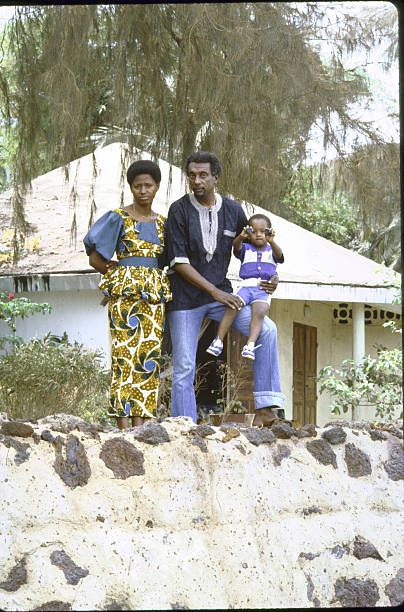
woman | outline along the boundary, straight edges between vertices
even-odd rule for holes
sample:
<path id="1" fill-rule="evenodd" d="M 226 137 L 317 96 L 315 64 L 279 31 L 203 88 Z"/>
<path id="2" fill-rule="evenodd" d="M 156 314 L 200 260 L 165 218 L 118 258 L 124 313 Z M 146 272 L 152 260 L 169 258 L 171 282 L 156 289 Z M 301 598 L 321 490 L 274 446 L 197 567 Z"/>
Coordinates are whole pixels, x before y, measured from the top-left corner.
<path id="1" fill-rule="evenodd" d="M 164 316 L 165 302 L 171 299 L 170 287 L 162 266 L 164 230 L 165 218 L 152 210 L 152 203 L 160 185 L 161 175 L 159 167 L 151 160 L 140 160 L 131 164 L 127 171 L 127 179 L 134 199 L 132 204 L 106 213 L 92 226 L 83 241 L 92 267 L 103 275 L 99 287 L 108 299 L 108 310 L 112 344 L 112 379 L 110 393 L 110 414 L 116 417 L 119 429 L 129 426 L 129 417 L 133 426 L 142 424 L 145 419 L 153 417 L 156 410 L 159 382 L 161 346 Z M 115 251 L 118 261 L 111 260 Z"/>

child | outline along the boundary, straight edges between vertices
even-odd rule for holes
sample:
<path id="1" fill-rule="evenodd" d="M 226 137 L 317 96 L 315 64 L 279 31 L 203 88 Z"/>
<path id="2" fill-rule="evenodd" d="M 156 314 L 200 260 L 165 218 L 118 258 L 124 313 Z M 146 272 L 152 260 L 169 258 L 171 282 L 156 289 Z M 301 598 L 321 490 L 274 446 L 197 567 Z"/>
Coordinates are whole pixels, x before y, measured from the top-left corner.
<path id="1" fill-rule="evenodd" d="M 255 214 L 248 220 L 248 225 L 233 241 L 233 254 L 241 260 L 240 276 L 242 280 L 241 287 L 237 293 L 245 305 L 251 304 L 252 314 L 249 338 L 241 353 L 242 357 L 255 360 L 255 351 L 262 345 L 254 345 L 261 331 L 263 318 L 268 315 L 271 298 L 272 297 L 259 287 L 260 280 L 268 280 L 276 273 L 277 263 L 283 263 L 284 259 L 282 249 L 274 242 L 275 232 L 268 217 L 262 214 Z M 219 324 L 218 334 L 206 351 L 215 356 L 219 356 L 223 349 L 223 340 L 238 312 L 230 308 L 226 308 L 225 313 Z"/>

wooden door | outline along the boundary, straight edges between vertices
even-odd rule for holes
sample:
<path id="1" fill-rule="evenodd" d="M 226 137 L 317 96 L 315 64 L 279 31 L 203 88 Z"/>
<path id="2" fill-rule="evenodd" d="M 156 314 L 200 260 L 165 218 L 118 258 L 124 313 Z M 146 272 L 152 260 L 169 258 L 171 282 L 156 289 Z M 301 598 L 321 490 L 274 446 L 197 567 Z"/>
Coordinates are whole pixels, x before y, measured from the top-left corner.
<path id="1" fill-rule="evenodd" d="M 317 365 L 317 328 L 298 323 L 293 323 L 293 419 L 297 425 L 302 425 L 308 423 L 316 424 L 316 404 L 317 396 L 316 387 Z"/>

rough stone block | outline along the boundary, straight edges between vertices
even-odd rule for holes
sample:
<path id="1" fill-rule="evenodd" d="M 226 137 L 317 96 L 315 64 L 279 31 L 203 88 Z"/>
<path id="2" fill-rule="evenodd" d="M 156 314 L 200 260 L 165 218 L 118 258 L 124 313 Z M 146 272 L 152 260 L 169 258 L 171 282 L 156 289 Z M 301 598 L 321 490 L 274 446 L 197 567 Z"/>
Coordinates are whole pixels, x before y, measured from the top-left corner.
<path id="1" fill-rule="evenodd" d="M 27 423 L 20 421 L 14 420 L 16 421 L 6 421 L 1 424 L 1 433 L 8 436 L 22 437 L 24 438 L 28 437 L 32 437 L 34 430 L 32 426 Z"/>
<path id="2" fill-rule="evenodd" d="M 320 553 L 316 553 L 310 552 L 307 553 L 301 552 L 298 557 L 307 560 L 312 560 L 320 556 Z"/>
<path id="3" fill-rule="evenodd" d="M 225 435 L 222 439 L 221 441 L 225 443 L 235 438 L 240 436 L 240 432 L 237 428 L 231 427 L 229 428 L 227 428 Z"/>
<path id="4" fill-rule="evenodd" d="M 270 444 L 275 442 L 276 438 L 270 429 L 264 427 L 260 429 L 252 428 L 243 429 L 243 433 L 250 443 L 256 446 L 266 443 Z"/>
<path id="5" fill-rule="evenodd" d="M 282 423 L 277 423 L 272 426 L 271 430 L 277 438 L 286 439 L 290 439 L 292 436 L 296 435 L 296 429 L 288 424 L 284 423 L 280 422 Z"/>
<path id="6" fill-rule="evenodd" d="M 306 424 L 296 430 L 296 435 L 298 438 L 311 437 L 316 437 L 317 433 L 315 425 L 311 424 Z"/>
<path id="7" fill-rule="evenodd" d="M 40 436 L 41 440 L 46 441 L 52 443 L 54 443 L 55 439 L 55 437 L 50 430 L 46 429 L 42 431 Z"/>
<path id="8" fill-rule="evenodd" d="M 203 438 L 198 435 L 194 435 L 192 439 L 191 440 L 191 444 L 197 446 L 202 452 L 206 453 L 208 452 L 208 448 L 206 442 Z"/>
<path id="9" fill-rule="evenodd" d="M 289 457 L 291 453 L 290 449 L 286 446 L 281 444 L 278 444 L 276 448 L 276 453 L 273 454 L 274 463 L 276 466 L 280 466 L 283 459 Z"/>
<path id="10" fill-rule="evenodd" d="M 343 607 L 361 607 L 365 608 L 370 607 L 374 607 L 380 598 L 378 586 L 374 580 L 365 580 L 354 578 L 349 579 L 343 578 L 339 578 L 335 584 L 335 598 L 341 603 Z"/>
<path id="11" fill-rule="evenodd" d="M 72 609 L 71 604 L 61 601 L 55 600 L 45 602 L 45 603 L 33 609 L 32 612 L 68 612 Z"/>
<path id="12" fill-rule="evenodd" d="M 144 465 L 144 457 L 142 452 L 135 448 L 133 444 L 122 438 L 113 438 L 106 441 L 103 445 L 100 453 L 100 457 L 108 468 L 111 469 L 117 479 L 125 479 L 131 477 L 145 474 Z"/>
<path id="13" fill-rule="evenodd" d="M 336 456 L 330 445 L 326 440 L 322 439 L 318 439 L 306 443 L 306 447 L 309 452 L 321 463 L 325 465 L 332 465 L 336 470 L 337 466 Z"/>
<path id="14" fill-rule="evenodd" d="M 99 431 L 103 431 L 104 429 L 101 425 L 88 422 L 78 416 L 61 413 L 60 414 L 50 415 L 42 419 L 41 423 L 48 425 L 52 431 L 68 434 L 75 430 L 97 436 Z"/>
<path id="15" fill-rule="evenodd" d="M 398 606 L 404 602 L 404 568 L 400 568 L 396 575 L 393 578 L 385 587 L 385 593 L 389 598 L 391 606 Z"/>
<path id="16" fill-rule="evenodd" d="M 63 572 L 65 576 L 67 583 L 71 585 L 77 585 L 80 580 L 88 575 L 89 571 L 78 566 L 74 562 L 68 554 L 62 549 L 62 550 L 53 551 L 50 557 L 51 563 L 55 565 L 60 568 Z"/>
<path id="17" fill-rule="evenodd" d="M 154 421 L 150 421 L 143 424 L 142 426 L 133 428 L 133 432 L 134 438 L 138 440 L 151 445 L 155 445 L 169 442 L 170 440 L 169 436 L 166 430 L 163 426 L 158 423 Z"/>
<path id="18" fill-rule="evenodd" d="M 373 544 L 360 536 L 356 536 L 354 542 L 353 555 L 358 559 L 372 558 L 383 561 L 383 559 Z"/>
<path id="19" fill-rule="evenodd" d="M 18 590 L 21 586 L 27 583 L 26 559 L 22 558 L 10 571 L 6 580 L 0 583 L 0 589 L 10 592 L 14 592 Z"/>
<path id="20" fill-rule="evenodd" d="M 13 448 L 16 452 L 14 458 L 14 462 L 16 465 L 20 465 L 29 459 L 30 455 L 27 451 L 32 447 L 27 443 L 23 443 L 10 437 L 6 437 L 0 440 L 7 448 Z"/>
<path id="21" fill-rule="evenodd" d="M 198 435 L 203 438 L 207 436 L 212 435 L 216 432 L 215 431 L 210 425 L 205 424 L 201 424 L 191 429 L 190 433 L 196 435 Z"/>
<path id="22" fill-rule="evenodd" d="M 395 443 L 390 447 L 389 452 L 389 460 L 385 462 L 384 467 L 390 479 L 396 481 L 404 479 L 404 454 L 401 445 Z"/>
<path id="23" fill-rule="evenodd" d="M 340 427 L 333 427 L 328 429 L 322 433 L 322 438 L 326 439 L 330 444 L 340 444 L 345 442 L 347 436 L 345 431 Z"/>
<path id="24" fill-rule="evenodd" d="M 359 449 L 352 443 L 347 443 L 345 447 L 345 460 L 348 470 L 349 476 L 356 478 L 364 476 L 370 475 L 372 471 L 370 459 L 366 453 Z"/>
<path id="25" fill-rule="evenodd" d="M 349 554 L 350 550 L 346 546 L 342 546 L 338 544 L 331 549 L 331 555 L 335 557 L 336 558 L 342 558 L 345 554 Z"/>
<path id="26" fill-rule="evenodd" d="M 71 488 L 86 485 L 91 475 L 91 470 L 83 444 L 79 441 L 77 437 L 73 435 L 69 435 L 66 442 L 59 435 L 55 440 L 55 456 L 54 468 L 65 484 Z"/>
<path id="27" fill-rule="evenodd" d="M 380 430 L 376 429 L 369 429 L 369 434 L 370 438 L 374 441 L 383 441 L 387 439 L 388 435 L 384 432 Z"/>

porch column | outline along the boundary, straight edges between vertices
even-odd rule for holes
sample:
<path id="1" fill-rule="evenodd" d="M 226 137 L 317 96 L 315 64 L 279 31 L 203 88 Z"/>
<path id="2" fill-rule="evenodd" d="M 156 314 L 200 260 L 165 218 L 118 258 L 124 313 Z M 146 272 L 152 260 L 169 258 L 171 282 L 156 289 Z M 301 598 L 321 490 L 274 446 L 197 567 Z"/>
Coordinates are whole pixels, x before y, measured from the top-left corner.
<path id="1" fill-rule="evenodd" d="M 361 303 L 352 303 L 352 324 L 353 328 L 352 335 L 352 358 L 357 365 L 365 356 L 365 326 L 364 305 Z M 355 420 L 356 416 L 353 409 L 352 412 L 352 420 Z"/>

